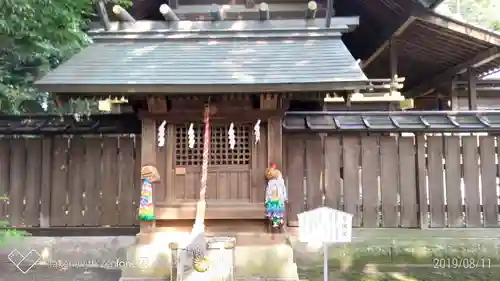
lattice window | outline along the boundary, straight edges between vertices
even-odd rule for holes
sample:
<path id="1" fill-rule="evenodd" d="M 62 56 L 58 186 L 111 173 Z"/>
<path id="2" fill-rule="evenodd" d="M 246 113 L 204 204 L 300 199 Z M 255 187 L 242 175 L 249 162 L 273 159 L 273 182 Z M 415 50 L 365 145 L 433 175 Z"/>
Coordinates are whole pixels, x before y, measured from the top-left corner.
<path id="1" fill-rule="evenodd" d="M 229 125 L 212 124 L 211 129 L 211 142 L 210 165 L 249 165 L 250 161 L 251 131 L 252 126 L 247 124 L 241 125 L 234 125 L 235 139 L 236 143 L 235 147 L 232 151 L 229 144 L 228 135 Z M 188 133 L 189 125 L 176 126 L 176 149 L 175 164 L 179 166 L 195 166 L 202 165 L 203 138 L 204 124 L 194 124 L 195 145 L 191 150 L 188 145 Z"/>

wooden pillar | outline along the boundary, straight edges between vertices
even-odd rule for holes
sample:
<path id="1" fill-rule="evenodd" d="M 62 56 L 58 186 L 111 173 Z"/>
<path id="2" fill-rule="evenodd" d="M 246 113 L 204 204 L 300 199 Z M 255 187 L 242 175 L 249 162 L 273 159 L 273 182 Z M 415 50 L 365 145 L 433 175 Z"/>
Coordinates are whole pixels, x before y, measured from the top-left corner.
<path id="1" fill-rule="evenodd" d="M 268 127 L 267 125 L 268 132 L 267 136 L 268 156 L 268 164 L 272 162 L 276 164 L 279 169 L 283 169 L 282 152 L 282 121 L 281 116 L 276 116 L 268 119 Z M 279 96 L 275 94 L 261 94 L 261 104 L 260 108 L 265 110 L 274 109 L 280 107 Z"/>
<path id="2" fill-rule="evenodd" d="M 282 122 L 281 117 L 273 117 L 268 119 L 268 125 L 268 162 L 276 163 L 277 166 L 281 168 L 278 169 L 283 169 L 282 152 Z"/>
<path id="3" fill-rule="evenodd" d="M 141 167 L 148 165 L 156 166 L 156 124 L 155 120 L 146 118 L 142 120 L 141 145 Z M 140 221 L 140 232 L 145 233 L 154 231 L 155 221 Z M 154 182 L 153 185 L 153 201 L 155 194 Z"/>
<path id="4" fill-rule="evenodd" d="M 468 99 L 469 110 L 477 110 L 477 89 L 476 85 L 477 79 L 477 74 L 476 69 L 472 68 L 469 68 L 468 71 Z"/>
<path id="5" fill-rule="evenodd" d="M 456 111 L 460 110 L 459 109 L 459 106 L 458 93 L 456 89 L 455 77 L 451 82 L 448 88 L 449 88 L 449 97 L 451 105 L 451 110 Z"/>
<path id="6" fill-rule="evenodd" d="M 156 120 L 152 119 L 144 118 L 142 121 L 141 144 L 141 166 L 150 165 L 157 167 L 157 151 L 156 147 L 157 143 L 157 131 Z M 163 113 L 167 111 L 167 107 L 166 105 L 165 98 L 161 97 L 148 97 L 147 101 L 148 107 L 148 111 L 152 113 Z M 153 232 L 155 228 L 155 221 L 140 221 L 140 232 L 142 233 Z M 155 189 L 158 185 L 157 183 L 153 183 L 153 202 L 155 203 L 157 199 L 155 196 Z M 164 176 L 161 170 L 159 170 L 160 176 Z M 164 181 L 164 178 L 160 178 L 160 181 Z"/>

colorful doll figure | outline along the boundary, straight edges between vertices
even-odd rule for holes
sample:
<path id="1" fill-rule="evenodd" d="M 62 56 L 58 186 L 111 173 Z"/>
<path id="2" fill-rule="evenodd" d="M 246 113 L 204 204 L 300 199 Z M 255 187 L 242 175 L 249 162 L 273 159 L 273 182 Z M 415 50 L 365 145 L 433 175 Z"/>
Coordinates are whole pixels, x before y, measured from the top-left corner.
<path id="1" fill-rule="evenodd" d="M 143 181 L 141 189 L 141 197 L 139 209 L 139 213 L 138 215 L 141 220 L 146 221 L 150 221 L 154 220 L 154 210 L 152 192 L 152 184 L 146 177 Z"/>
<path id="2" fill-rule="evenodd" d="M 271 222 L 273 227 L 278 228 L 284 225 L 284 221 L 285 203 L 288 199 L 287 198 L 287 191 L 281 172 L 277 169 L 275 164 L 272 164 L 271 167 L 266 170 L 266 179 L 268 180 L 266 190 L 265 207 L 266 205 L 266 216 Z"/>
<path id="3" fill-rule="evenodd" d="M 153 195 L 153 189 L 152 183 L 160 180 L 159 174 L 157 170 L 154 166 L 148 165 L 142 167 L 141 170 L 142 185 L 141 188 L 141 195 L 139 207 L 138 216 L 141 220 L 146 221 L 153 221 L 155 218 L 154 214 Z"/>

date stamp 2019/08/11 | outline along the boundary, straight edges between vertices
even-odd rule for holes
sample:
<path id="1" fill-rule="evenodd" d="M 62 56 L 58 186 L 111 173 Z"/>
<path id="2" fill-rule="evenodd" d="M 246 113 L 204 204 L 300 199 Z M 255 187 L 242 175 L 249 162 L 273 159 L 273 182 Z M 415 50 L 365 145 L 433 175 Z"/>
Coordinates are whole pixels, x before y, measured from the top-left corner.
<path id="1" fill-rule="evenodd" d="M 440 258 L 433 258 L 432 265 L 434 269 L 491 269 L 492 265 L 491 259 L 487 258 L 482 258 L 478 257 L 474 258 L 458 257 L 444 257 Z"/>

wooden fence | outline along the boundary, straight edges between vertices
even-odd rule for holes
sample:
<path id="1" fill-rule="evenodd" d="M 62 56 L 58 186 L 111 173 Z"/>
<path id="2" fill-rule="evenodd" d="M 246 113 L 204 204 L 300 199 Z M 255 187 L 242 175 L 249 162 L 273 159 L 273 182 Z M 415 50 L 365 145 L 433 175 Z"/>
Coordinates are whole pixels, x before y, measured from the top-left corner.
<path id="1" fill-rule="evenodd" d="M 499 227 L 499 167 L 500 147 L 497 136 L 369 136 L 357 134 L 328 135 L 322 139 L 316 135 L 285 134 L 284 139 L 284 171 L 289 189 L 289 225 L 296 226 L 296 214 L 323 204 L 354 214 L 354 226 L 370 228 L 379 227 Z M 136 212 L 140 194 L 140 139 L 132 136 L 107 136 L 98 137 L 80 136 L 67 137 L 61 136 L 27 137 L 20 138 L 8 137 L 0 138 L 0 195 L 9 199 L 4 202 L 0 200 L 0 221 L 8 221 L 10 226 L 18 227 L 121 226 L 138 226 Z"/>
<path id="2" fill-rule="evenodd" d="M 324 136 L 323 140 L 317 135 L 301 135 L 287 134 L 284 138 L 285 173 L 289 189 L 289 224 L 294 227 L 297 223 L 297 213 L 324 205 L 354 214 L 353 226 L 366 228 L 385 227 L 459 228 L 464 227 L 499 227 L 499 189 L 498 184 L 500 168 L 498 159 L 500 155 L 498 137 L 488 136 L 390 136 L 333 135 Z"/>
<path id="3" fill-rule="evenodd" d="M 0 196 L 7 200 L 0 201 L 0 221 L 7 221 L 11 227 L 53 227 L 76 226 L 133 226 L 138 224 L 136 211 L 140 195 L 140 139 L 132 136 L 111 136 L 74 136 L 6 137 L 0 138 Z"/>

